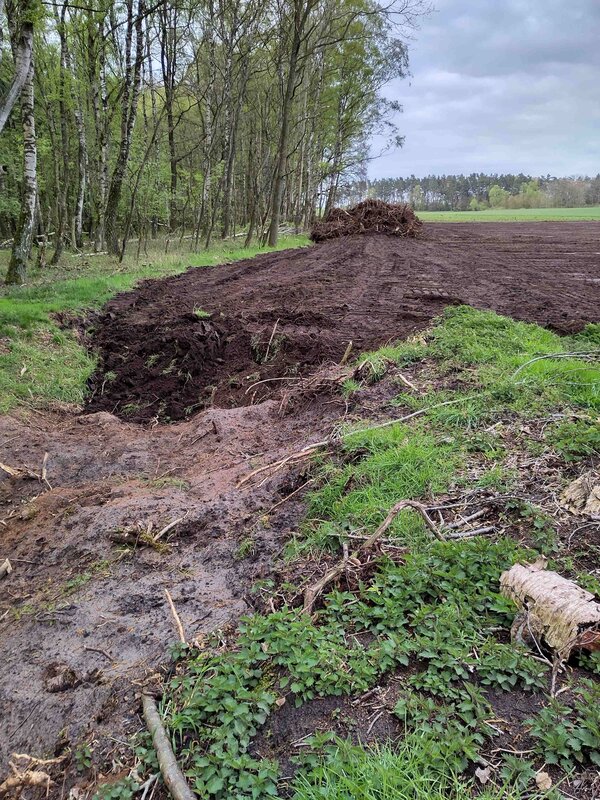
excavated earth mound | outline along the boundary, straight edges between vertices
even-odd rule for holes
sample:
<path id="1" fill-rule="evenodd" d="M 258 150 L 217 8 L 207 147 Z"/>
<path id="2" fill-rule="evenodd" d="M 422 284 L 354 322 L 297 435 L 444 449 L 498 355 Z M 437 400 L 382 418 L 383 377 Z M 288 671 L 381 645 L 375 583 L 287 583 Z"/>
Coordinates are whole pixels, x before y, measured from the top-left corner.
<path id="1" fill-rule="evenodd" d="M 391 204 L 375 199 L 370 198 L 349 209 L 333 208 L 324 219 L 313 226 L 310 237 L 314 242 L 321 242 L 327 240 L 356 234 L 373 233 L 381 233 L 403 237 L 416 237 L 422 233 L 422 223 L 408 204 Z"/>
<path id="2" fill-rule="evenodd" d="M 181 420 L 204 408 L 244 406 L 274 396 L 301 375 L 314 371 L 322 362 L 339 361 L 351 341 L 354 354 L 422 329 L 449 304 L 469 304 L 547 326 L 564 333 L 574 331 L 597 319 L 600 296 L 600 259 L 597 223 L 484 224 L 429 224 L 426 237 L 405 239 L 379 235 L 350 236 L 327 241 L 309 248 L 264 254 L 253 259 L 211 268 L 193 268 L 178 276 L 144 282 L 134 291 L 122 294 L 108 304 L 96 327 L 93 345 L 99 352 L 99 367 L 92 380 L 93 393 L 87 410 L 111 412 L 132 422 Z"/>

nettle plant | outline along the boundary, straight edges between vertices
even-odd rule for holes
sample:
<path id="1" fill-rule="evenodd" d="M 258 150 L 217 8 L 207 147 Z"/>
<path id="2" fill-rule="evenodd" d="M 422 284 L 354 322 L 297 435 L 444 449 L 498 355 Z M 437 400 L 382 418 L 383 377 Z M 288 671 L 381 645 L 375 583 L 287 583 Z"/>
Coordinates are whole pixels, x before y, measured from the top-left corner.
<path id="1" fill-rule="evenodd" d="M 590 762 L 594 765 L 600 767 L 600 684 L 585 679 L 575 691 L 575 700 L 571 708 L 554 697 L 534 719 L 528 720 L 527 724 L 536 742 L 536 751 L 549 764 L 557 765 L 567 771 L 573 769 L 576 765 Z"/>

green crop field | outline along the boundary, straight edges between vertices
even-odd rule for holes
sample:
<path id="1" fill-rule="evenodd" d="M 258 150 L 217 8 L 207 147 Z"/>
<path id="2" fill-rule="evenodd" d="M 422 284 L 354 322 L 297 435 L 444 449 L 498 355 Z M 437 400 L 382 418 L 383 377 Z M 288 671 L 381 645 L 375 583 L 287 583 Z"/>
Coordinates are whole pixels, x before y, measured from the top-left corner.
<path id="1" fill-rule="evenodd" d="M 488 209 L 481 211 L 442 211 L 436 212 L 422 211 L 418 212 L 419 217 L 425 221 L 434 222 L 522 222 L 545 221 L 600 221 L 600 206 L 593 207 L 571 208 L 506 209 Z"/>

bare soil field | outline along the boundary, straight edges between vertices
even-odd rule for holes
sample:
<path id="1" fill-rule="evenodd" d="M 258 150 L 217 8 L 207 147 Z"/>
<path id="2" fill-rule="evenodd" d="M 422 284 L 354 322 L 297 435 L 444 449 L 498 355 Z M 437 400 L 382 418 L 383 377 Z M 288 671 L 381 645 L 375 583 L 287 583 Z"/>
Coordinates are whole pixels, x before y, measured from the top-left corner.
<path id="1" fill-rule="evenodd" d="M 280 471 L 237 486 L 248 473 L 325 437 L 340 418 L 397 416 L 402 410 L 385 407 L 385 388 L 374 387 L 350 410 L 339 392 L 332 392 L 328 376 L 352 343 L 352 355 L 421 330 L 448 304 L 468 304 L 571 333 L 600 318 L 600 225 L 596 223 L 428 225 L 423 239 L 407 240 L 381 236 L 358 236 L 218 267 L 193 269 L 179 276 L 147 282 L 108 303 L 90 342 L 100 357 L 88 407 L 83 414 L 29 412 L 0 418 L 0 462 L 30 470 L 13 476 L 0 472 L 0 537 L 14 571 L 0 583 L 0 773 L 5 773 L 9 752 L 55 753 L 92 736 L 107 759 L 127 758 L 126 736 L 140 728 L 139 693 L 142 683 L 157 670 L 177 638 L 164 591 L 170 591 L 189 639 L 229 624 L 254 607 L 253 584 L 270 576 L 286 541 L 303 517 L 302 493 L 273 508 L 306 482 L 305 466 Z M 139 546 L 127 551 L 121 545 L 124 535 L 137 536 Z"/>
<path id="2" fill-rule="evenodd" d="M 173 278 L 144 282 L 138 290 L 119 296 L 109 303 L 95 330 L 94 345 L 101 353 L 88 410 L 105 410 L 134 421 L 179 420 L 207 406 L 230 407 L 255 403 L 280 392 L 282 379 L 311 371 L 320 363 L 340 360 L 351 340 L 354 354 L 375 347 L 423 327 L 448 304 L 468 304 L 546 326 L 562 333 L 572 332 L 597 319 L 600 290 L 600 226 L 596 223 L 519 224 L 502 223 L 485 225 L 445 224 L 429 225 L 421 240 L 372 235 L 356 236 L 326 242 L 315 247 L 265 255 L 226 266 L 194 269 Z M 210 313 L 210 318 L 199 317 L 197 311 Z"/>

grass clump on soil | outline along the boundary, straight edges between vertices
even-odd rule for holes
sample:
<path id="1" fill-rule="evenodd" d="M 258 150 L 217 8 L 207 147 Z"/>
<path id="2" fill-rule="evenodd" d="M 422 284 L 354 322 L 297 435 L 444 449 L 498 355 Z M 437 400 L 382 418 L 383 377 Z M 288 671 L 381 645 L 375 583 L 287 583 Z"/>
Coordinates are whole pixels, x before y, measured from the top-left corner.
<path id="1" fill-rule="evenodd" d="M 245 249 L 229 243 L 221 243 L 202 253 L 174 253 L 167 256 L 157 252 L 154 259 L 140 262 L 128 257 L 121 265 L 113 257 L 101 256 L 88 259 L 83 255 L 53 268 L 31 271 L 28 285 L 20 287 L 1 287 L 0 292 L 0 414 L 22 404 L 38 406 L 54 401 L 79 404 L 84 400 L 87 382 L 95 367 L 95 360 L 80 343 L 73 331 L 62 329 L 63 321 L 97 310 L 116 293 L 130 289 L 140 280 L 180 273 L 192 266 L 199 267 L 248 258 L 268 249 L 256 246 Z M 281 239 L 278 250 L 307 244 L 306 236 L 291 236 Z M 198 316 L 207 314 L 198 308 Z"/>
<path id="2" fill-rule="evenodd" d="M 409 734 L 395 746 L 382 746 L 365 749 L 353 745 L 348 741 L 337 738 L 325 747 L 321 755 L 310 759 L 310 769 L 298 777 L 294 783 L 294 800 L 348 800 L 355 797 L 364 800 L 383 800 L 387 798 L 406 798 L 412 800 L 466 800 L 473 796 L 469 787 L 446 762 L 446 758 L 438 740 L 431 736 L 420 734 Z M 480 800 L 509 800 L 520 796 L 507 786 L 478 793 Z"/>
<path id="3" fill-rule="evenodd" d="M 305 585 L 282 588 L 279 610 L 242 619 L 235 631 L 215 636 L 200 653 L 180 648 L 174 675 L 163 695 L 162 710 L 177 756 L 198 796 L 213 798 L 330 798 L 457 797 L 520 798 L 541 796 L 536 781 L 545 765 L 552 765 L 554 785 L 566 769 L 597 764 L 600 757 L 600 706 L 591 657 L 580 659 L 578 674 L 566 680 L 559 700 L 550 697 L 552 663 L 544 655 L 509 640 L 516 607 L 500 593 L 500 574 L 514 564 L 557 549 L 554 518 L 525 498 L 512 495 L 494 514 L 508 532 L 527 530 L 524 543 L 517 534 L 435 541 L 412 511 L 402 511 L 386 533 L 390 546 L 362 565 L 350 564 L 338 587 L 330 587 L 311 616 L 296 607 Z M 592 327 L 566 340 L 538 327 L 467 308 L 453 308 L 425 336 L 361 358 L 376 379 L 395 368 L 412 368 L 411 378 L 425 387 L 411 395 L 403 391 L 395 404 L 428 412 L 400 424 L 347 436 L 330 460 L 322 457 L 314 472 L 318 487 L 309 497 L 308 516 L 294 553 L 310 551 L 330 560 L 332 551 L 372 533 L 399 499 L 419 500 L 433 508 L 452 493 L 503 490 L 505 483 L 517 488 L 525 476 L 511 449 L 518 446 L 527 453 L 525 441 L 540 415 L 547 423 L 540 441 L 544 450 L 555 446 L 554 434 L 567 419 L 590 419 L 597 412 L 600 370 L 589 354 L 596 332 Z M 338 698 L 330 717 L 321 716 L 305 751 L 282 739 L 275 720 L 295 708 L 309 708 L 318 698 Z M 343 722 L 345 716 L 358 713 L 366 693 L 374 690 L 388 721 L 385 744 L 377 748 L 361 744 L 371 727 Z M 282 779 L 278 761 L 282 757 L 297 766 L 294 779 Z M 525 703 L 530 719 L 498 710 Z M 475 768 L 489 767 L 484 788 L 472 781 Z M 515 742 L 530 753 L 531 761 L 515 758 Z M 315 568 L 306 557 L 298 569 L 303 577 Z M 460 401 L 450 406 L 436 406 L 449 399 Z"/>
<path id="4" fill-rule="evenodd" d="M 397 344 L 362 356 L 359 362 L 373 381 L 383 377 L 391 363 L 402 368 L 424 362 L 431 364 L 430 385 L 424 393 L 401 392 L 391 403 L 409 410 L 426 412 L 420 418 L 385 428 L 345 437 L 341 462 L 328 462 L 321 471 L 321 487 L 310 496 L 307 529 L 297 545 L 302 548 L 338 543 L 340 533 L 372 531 L 382 522 L 389 508 L 400 498 L 431 498 L 457 484 L 471 454 L 479 453 L 483 467 L 477 481 L 478 488 L 495 487 L 508 491 L 516 476 L 502 460 L 506 445 L 491 426 L 547 416 L 546 442 L 571 460 L 598 454 L 598 411 L 600 407 L 600 360 L 600 350 L 593 347 L 597 326 L 590 325 L 579 335 L 563 338 L 546 329 L 465 307 L 448 309 L 438 325 L 424 338 Z M 429 535 L 413 511 L 405 510 L 396 518 L 389 532 L 406 544 L 416 545 Z M 541 537 L 547 524 L 536 517 L 532 526 Z M 568 353 L 593 354 L 577 357 Z M 575 428 L 577 437 L 568 434 Z M 523 507 L 524 517 L 530 513 Z"/>

